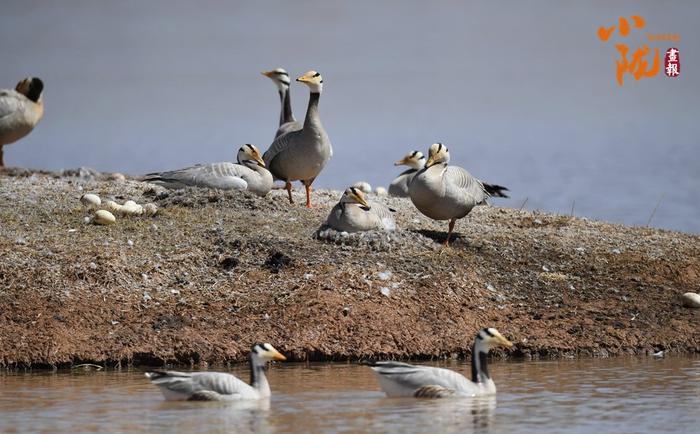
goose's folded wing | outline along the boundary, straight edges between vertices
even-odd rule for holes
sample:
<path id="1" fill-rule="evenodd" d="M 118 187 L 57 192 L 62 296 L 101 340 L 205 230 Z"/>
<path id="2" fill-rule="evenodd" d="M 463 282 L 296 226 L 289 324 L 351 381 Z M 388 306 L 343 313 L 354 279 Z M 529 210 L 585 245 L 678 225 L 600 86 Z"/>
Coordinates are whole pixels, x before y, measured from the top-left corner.
<path id="1" fill-rule="evenodd" d="M 448 166 L 444 176 L 446 181 L 449 185 L 449 187 L 459 189 L 459 196 L 465 196 L 475 203 L 480 203 L 487 199 L 489 195 L 481 181 L 474 177 L 466 170 L 457 166 Z"/>
<path id="2" fill-rule="evenodd" d="M 20 113 L 24 108 L 25 102 L 23 97 L 15 91 L 11 90 L 3 89 L 0 92 L 0 121 L 4 118 L 9 117 L 17 113 Z"/>
<path id="3" fill-rule="evenodd" d="M 275 138 L 275 139 L 268 149 L 263 155 L 263 159 L 267 167 L 269 167 L 272 160 L 276 156 L 281 152 L 287 149 L 297 135 L 300 134 L 300 130 L 286 132 Z"/>
<path id="4" fill-rule="evenodd" d="M 223 189 L 247 189 L 247 182 L 241 177 L 244 170 L 251 170 L 243 166 L 227 162 L 204 164 L 178 170 L 148 174 L 144 177 L 143 181 L 158 183 L 170 188 L 182 188 L 186 186 L 194 186 Z"/>
<path id="5" fill-rule="evenodd" d="M 172 392 L 188 396 L 192 399 L 199 400 L 212 400 L 216 398 L 214 394 L 231 397 L 238 395 L 247 395 L 254 391 L 251 387 L 231 374 L 202 372 L 194 373 L 186 373 L 174 371 L 155 371 L 146 374 L 153 384 Z"/>
<path id="6" fill-rule="evenodd" d="M 460 374 L 450 370 L 425 366 L 420 366 L 397 362 L 376 362 L 372 368 L 377 374 L 408 389 L 417 390 L 426 386 L 439 386 L 443 388 L 454 390 L 463 390 L 470 387 L 469 385 L 470 381 Z"/>
<path id="7" fill-rule="evenodd" d="M 304 125 L 297 121 L 290 121 L 280 125 L 275 135 L 275 140 L 282 135 L 286 134 L 290 132 L 302 130 L 303 126 Z"/>

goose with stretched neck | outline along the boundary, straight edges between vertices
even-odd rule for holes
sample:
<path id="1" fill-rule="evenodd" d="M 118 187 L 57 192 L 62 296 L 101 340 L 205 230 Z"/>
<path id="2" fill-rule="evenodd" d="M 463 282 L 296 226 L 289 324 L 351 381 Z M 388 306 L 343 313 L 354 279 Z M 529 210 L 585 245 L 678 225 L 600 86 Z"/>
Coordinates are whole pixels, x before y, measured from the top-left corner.
<path id="1" fill-rule="evenodd" d="M 382 230 L 391 231 L 396 229 L 396 224 L 393 215 L 394 210 L 380 203 L 369 203 L 366 199 L 364 193 L 358 187 L 349 187 L 343 194 L 338 204 L 333 207 L 326 221 L 326 225 L 338 231 L 355 232 L 374 230 Z"/>
<path id="2" fill-rule="evenodd" d="M 194 372 L 160 371 L 146 372 L 145 376 L 160 389 L 166 400 L 173 401 L 179 400 L 196 401 L 225 401 L 256 400 L 269 398 L 271 394 L 270 387 L 265 374 L 267 362 L 275 360 L 282 361 L 287 359 L 268 343 L 253 345 L 250 354 L 250 385 L 231 374 L 215 372 Z"/>
<path id="3" fill-rule="evenodd" d="M 172 189 L 178 189 L 190 186 L 217 189 L 230 189 L 247 190 L 259 196 L 266 196 L 273 186 L 273 176 L 266 168 L 259 151 L 254 145 L 244 144 L 237 153 L 237 164 L 229 162 L 222 162 L 198 165 L 183 169 L 148 174 L 143 177 L 142 181 L 153 183 Z"/>
<path id="4" fill-rule="evenodd" d="M 39 78 L 29 77 L 19 81 L 14 90 L 8 89 L 0 89 L 0 168 L 4 167 L 3 147 L 21 139 L 30 133 L 42 118 L 44 113 L 43 96 L 43 82 Z"/>
<path id="5" fill-rule="evenodd" d="M 275 138 L 287 132 L 300 130 L 302 128 L 302 124 L 296 121 L 295 117 L 293 116 L 290 95 L 290 80 L 288 72 L 282 68 L 276 68 L 272 70 L 262 72 L 263 75 L 271 79 L 275 84 L 278 89 L 281 105 L 279 125 L 277 132 L 276 130 Z"/>
<path id="6" fill-rule="evenodd" d="M 447 369 L 389 361 L 368 363 L 378 377 L 381 389 L 390 397 L 406 397 L 429 398 L 458 397 L 469 397 L 485 395 L 492 395 L 496 393 L 496 385 L 489 375 L 487 357 L 489 350 L 498 347 L 510 348 L 514 345 L 494 328 L 484 328 L 477 333 L 473 346 L 471 369 L 472 377 L 471 381 L 457 372 Z"/>
<path id="7" fill-rule="evenodd" d="M 409 186 L 409 193 L 411 200 L 418 210 L 426 216 L 435 220 L 449 220 L 448 233 L 444 243 L 447 246 L 455 224 L 456 220 L 464 217 L 477 205 L 484 204 L 490 196 L 482 182 L 461 167 L 448 165 L 450 158 L 450 153 L 446 146 L 441 143 L 433 143 L 429 149 L 428 159 L 424 168 L 415 174 Z"/>
<path id="8" fill-rule="evenodd" d="M 415 174 L 420 170 L 424 168 L 426 160 L 425 156 L 420 151 L 413 151 L 407 154 L 404 158 L 394 163 L 395 166 L 405 165 L 410 168 L 397 176 L 391 183 L 388 189 L 388 193 L 390 196 L 401 197 L 409 197 L 409 185 Z"/>
<path id="9" fill-rule="evenodd" d="M 332 156 L 332 146 L 327 134 L 321 122 L 318 106 L 323 87 L 323 79 L 320 73 L 314 71 L 310 71 L 296 79 L 309 87 L 310 93 L 309 102 L 302 130 L 288 132 L 277 137 L 263 155 L 265 163 L 276 179 L 284 180 L 290 203 L 293 203 L 291 188 L 293 181 L 300 180 L 306 188 L 306 207 L 311 208 L 311 187 L 313 182 Z"/>

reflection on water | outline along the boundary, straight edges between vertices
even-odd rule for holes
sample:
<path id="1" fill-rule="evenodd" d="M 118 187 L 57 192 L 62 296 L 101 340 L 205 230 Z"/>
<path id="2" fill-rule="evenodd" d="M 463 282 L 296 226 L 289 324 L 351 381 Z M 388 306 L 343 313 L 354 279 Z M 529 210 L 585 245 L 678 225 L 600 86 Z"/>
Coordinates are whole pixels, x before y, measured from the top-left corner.
<path id="1" fill-rule="evenodd" d="M 270 401 L 234 403 L 165 402 L 157 389 L 149 384 L 140 371 L 119 372 L 6 374 L 0 377 L 0 432 L 174 432 L 325 432 L 442 432 L 568 432 L 572 433 L 609 432 L 695 432 L 700 421 L 700 358 L 673 358 L 658 360 L 644 358 L 597 360 L 496 363 L 490 369 L 499 389 L 497 398 L 435 400 L 387 398 L 380 392 L 373 374 L 368 368 L 349 364 L 283 364 L 275 366 L 268 372 L 274 395 Z M 468 373 L 467 364 L 449 363 L 442 366 Z M 247 379 L 247 367 L 239 366 L 231 372 Z"/>

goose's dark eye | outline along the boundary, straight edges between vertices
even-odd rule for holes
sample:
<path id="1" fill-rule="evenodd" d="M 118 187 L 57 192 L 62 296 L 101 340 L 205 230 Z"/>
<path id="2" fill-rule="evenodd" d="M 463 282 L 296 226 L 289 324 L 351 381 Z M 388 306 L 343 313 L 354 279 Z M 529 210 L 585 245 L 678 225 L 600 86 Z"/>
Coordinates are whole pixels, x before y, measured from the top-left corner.
<path id="1" fill-rule="evenodd" d="M 320 76 L 320 73 L 316 72 L 313 76 L 314 78 Z"/>

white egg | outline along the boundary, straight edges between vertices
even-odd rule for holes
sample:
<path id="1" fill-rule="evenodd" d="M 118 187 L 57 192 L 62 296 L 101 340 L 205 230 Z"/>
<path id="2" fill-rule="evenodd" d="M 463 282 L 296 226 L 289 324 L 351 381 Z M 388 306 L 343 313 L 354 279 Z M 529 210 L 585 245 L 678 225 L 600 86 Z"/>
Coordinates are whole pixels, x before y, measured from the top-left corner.
<path id="1" fill-rule="evenodd" d="M 110 212 L 106 210 L 99 210 L 95 212 L 94 221 L 96 224 L 103 225 L 110 225 L 116 222 L 115 216 Z"/>
<path id="2" fill-rule="evenodd" d="M 91 209 L 99 207 L 101 204 L 101 200 L 99 196 L 95 194 L 89 193 L 85 194 L 83 194 L 80 198 L 81 203 L 87 208 Z"/>
<path id="3" fill-rule="evenodd" d="M 387 196 L 388 193 L 386 188 L 380 186 L 375 188 L 375 194 L 378 196 Z"/>
<path id="4" fill-rule="evenodd" d="M 145 215 L 149 216 L 153 216 L 157 214 L 158 210 L 158 208 L 156 204 L 152 203 L 148 203 L 144 205 L 143 206 L 143 211 Z"/>
<path id="5" fill-rule="evenodd" d="M 135 202 L 130 200 L 124 203 L 121 208 L 120 212 L 125 215 L 138 216 L 143 214 L 143 207 Z"/>
<path id="6" fill-rule="evenodd" d="M 120 213 L 122 206 L 115 202 L 116 201 L 109 200 L 105 200 L 103 208 L 113 213 Z"/>

